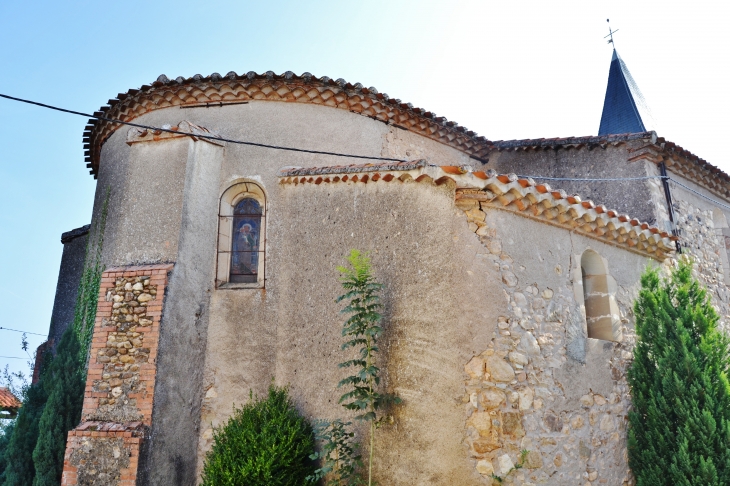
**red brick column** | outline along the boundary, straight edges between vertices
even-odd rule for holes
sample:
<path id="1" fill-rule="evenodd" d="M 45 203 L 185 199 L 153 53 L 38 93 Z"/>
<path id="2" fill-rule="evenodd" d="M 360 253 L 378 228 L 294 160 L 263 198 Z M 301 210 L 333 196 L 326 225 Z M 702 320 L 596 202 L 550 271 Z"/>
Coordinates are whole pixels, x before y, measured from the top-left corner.
<path id="1" fill-rule="evenodd" d="M 136 484 L 139 454 L 145 431 L 151 424 L 160 322 L 168 273 L 172 270 L 173 264 L 111 268 L 103 273 L 91 349 L 81 424 L 69 433 L 64 462 L 62 485 L 99 484 L 130 486 Z"/>

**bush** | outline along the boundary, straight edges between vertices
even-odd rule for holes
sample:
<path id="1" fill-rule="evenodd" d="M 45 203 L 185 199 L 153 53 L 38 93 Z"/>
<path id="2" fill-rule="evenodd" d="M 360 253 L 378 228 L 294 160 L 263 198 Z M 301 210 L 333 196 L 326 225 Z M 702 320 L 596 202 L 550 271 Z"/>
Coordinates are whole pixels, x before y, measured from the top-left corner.
<path id="1" fill-rule="evenodd" d="M 314 473 L 315 466 L 308 458 L 314 451 L 314 440 L 311 424 L 294 409 L 286 388 L 278 388 L 272 385 L 266 398 L 254 397 L 243 408 L 236 410 L 227 423 L 215 432 L 213 447 L 206 458 L 203 474 L 203 486 L 243 485 L 250 486 L 299 486 L 307 483 L 306 477 Z"/>

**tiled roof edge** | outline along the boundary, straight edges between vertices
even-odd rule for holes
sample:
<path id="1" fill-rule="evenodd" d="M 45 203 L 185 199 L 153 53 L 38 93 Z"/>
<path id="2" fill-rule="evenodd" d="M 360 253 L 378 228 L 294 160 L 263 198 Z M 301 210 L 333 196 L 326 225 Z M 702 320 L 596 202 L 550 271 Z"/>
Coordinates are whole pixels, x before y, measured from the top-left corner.
<path id="1" fill-rule="evenodd" d="M 310 103 L 344 109 L 411 131 L 453 147 L 473 157 L 483 160 L 492 146 L 489 140 L 434 113 L 379 92 L 374 87 L 366 88 L 360 83 L 353 84 L 341 79 L 334 80 L 326 76 L 317 77 L 307 72 L 297 75 L 290 71 L 278 75 L 271 71 L 261 74 L 252 71 L 240 75 L 232 71 L 223 76 L 217 73 L 206 76 L 196 75 L 189 78 L 178 77 L 172 80 L 162 74 L 151 84 L 119 94 L 93 115 L 129 121 L 147 112 L 172 106 L 215 106 L 253 100 L 267 100 Z M 95 177 L 98 169 L 101 147 L 108 137 L 118 129 L 120 125 L 91 118 L 84 131 L 83 138 L 87 166 Z M 264 90 L 252 89 L 260 85 L 271 87 Z M 315 89 L 298 89 L 304 87 Z"/>
<path id="2" fill-rule="evenodd" d="M 641 139 L 651 139 L 656 137 L 655 132 L 647 132 L 615 134 L 600 136 L 587 136 L 556 138 L 549 138 L 493 141 L 492 143 L 496 150 L 507 150 L 521 148 L 553 148 L 574 145 L 605 145 L 618 143 Z"/>
<path id="3" fill-rule="evenodd" d="M 658 136 L 654 131 L 643 132 L 595 136 L 497 141 L 492 142 L 495 150 L 502 151 L 535 149 L 541 150 L 588 146 L 603 146 L 616 145 L 636 140 L 646 140 L 646 145 L 638 149 L 636 154 L 632 155 L 630 160 L 636 160 L 643 157 L 648 159 L 655 163 L 665 162 L 669 170 L 684 176 L 709 190 L 715 194 L 730 201 L 730 176 L 722 170 L 696 155 L 676 144 Z M 646 153 L 654 152 L 647 157 Z"/>
<path id="4" fill-rule="evenodd" d="M 14 396 L 10 390 L 5 387 L 0 387 L 0 408 L 5 409 L 16 410 L 20 408 L 22 404 L 18 398 Z"/>
<path id="5" fill-rule="evenodd" d="M 325 166 L 305 168 L 297 167 L 288 167 L 282 168 L 279 172 L 279 177 L 305 176 L 335 174 L 341 174 L 367 172 L 388 171 L 405 171 L 427 166 L 428 165 L 426 161 L 422 159 L 404 162 L 394 162 L 372 163 L 345 165 Z"/>
<path id="6" fill-rule="evenodd" d="M 388 169 L 386 164 L 370 164 L 322 167 L 306 169 L 294 168 L 283 168 L 279 175 L 281 184 L 364 183 L 380 181 L 393 182 L 411 180 L 441 184 L 451 180 L 457 188 L 457 198 L 473 198 L 489 204 L 494 208 L 508 210 L 580 233 L 599 240 L 659 259 L 674 251 L 673 241 L 677 238 L 654 226 L 609 209 L 590 200 L 584 201 L 577 195 L 568 195 L 565 191 L 551 188 L 548 184 L 537 184 L 531 179 L 521 179 L 514 174 L 498 174 L 493 170 L 473 172 L 469 166 L 436 166 L 420 161 L 411 168 L 402 163 L 395 169 Z M 463 195 L 471 191 L 472 195 Z"/>

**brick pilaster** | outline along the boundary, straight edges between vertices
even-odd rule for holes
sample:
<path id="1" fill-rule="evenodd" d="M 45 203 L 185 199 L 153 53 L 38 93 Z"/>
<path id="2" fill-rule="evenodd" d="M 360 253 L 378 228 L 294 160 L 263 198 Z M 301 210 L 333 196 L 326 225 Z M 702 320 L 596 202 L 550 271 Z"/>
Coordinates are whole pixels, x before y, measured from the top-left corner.
<path id="1" fill-rule="evenodd" d="M 168 274 L 173 268 L 173 264 L 111 268 L 103 273 L 91 347 L 81 424 L 69 433 L 64 462 L 62 485 L 68 486 L 86 483 L 133 486 L 136 482 L 139 455 L 145 432 L 151 424 L 160 323 Z"/>

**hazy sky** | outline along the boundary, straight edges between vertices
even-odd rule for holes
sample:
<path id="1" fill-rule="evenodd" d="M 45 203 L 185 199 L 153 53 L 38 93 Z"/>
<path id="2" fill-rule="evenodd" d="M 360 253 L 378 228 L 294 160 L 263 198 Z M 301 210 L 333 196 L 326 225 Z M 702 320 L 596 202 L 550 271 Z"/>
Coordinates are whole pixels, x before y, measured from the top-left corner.
<path id="1" fill-rule="evenodd" d="M 153 81 L 161 72 L 171 77 L 230 72 L 309 72 L 360 83 L 442 115 L 492 140 L 597 134 L 612 49 L 603 38 L 608 32 L 606 17 L 617 30 L 616 45 L 653 112 L 659 134 L 729 172 L 726 142 L 730 101 L 726 76 L 730 47 L 727 32 L 729 6 L 723 2 L 654 1 L 570 2 L 468 1 L 268 2 L 103 1 L 23 2 L 0 0 L 0 92 L 90 113 L 117 94 Z M 86 119 L 0 99 L 0 326 L 47 334 L 61 252 L 60 233 L 89 223 L 95 182 L 85 167 L 81 140 Z M 22 356 L 20 334 L 0 330 L 0 356 Z M 22 360 L 0 358 L 0 366 L 25 367 Z M 40 336 L 28 336 L 33 349 L 45 339 Z"/>

